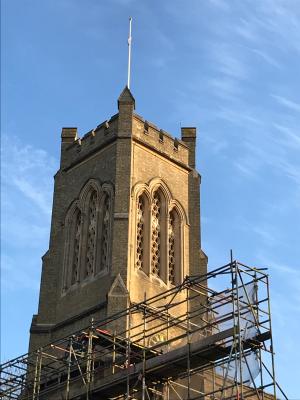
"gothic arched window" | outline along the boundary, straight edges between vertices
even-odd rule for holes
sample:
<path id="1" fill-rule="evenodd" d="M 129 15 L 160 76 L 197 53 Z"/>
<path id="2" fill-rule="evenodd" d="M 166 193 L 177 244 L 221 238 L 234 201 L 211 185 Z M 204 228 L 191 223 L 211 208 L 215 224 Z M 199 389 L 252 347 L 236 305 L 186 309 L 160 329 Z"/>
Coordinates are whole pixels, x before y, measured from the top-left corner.
<path id="1" fill-rule="evenodd" d="M 175 285 L 180 283 L 181 279 L 181 226 L 180 217 L 176 209 L 173 208 L 169 214 L 168 239 L 168 280 L 171 284 Z"/>
<path id="2" fill-rule="evenodd" d="M 149 269 L 148 267 L 149 263 L 148 258 L 149 260 L 149 232 L 149 202 L 147 197 L 145 194 L 141 194 L 138 198 L 137 203 L 137 208 L 136 231 L 136 265 L 137 269 L 146 272 L 144 273 L 149 273 Z"/>
<path id="3" fill-rule="evenodd" d="M 137 184 L 134 193 L 136 200 L 136 226 L 132 237 L 135 241 L 134 254 L 136 271 L 143 271 L 154 278 L 158 278 L 167 285 L 177 285 L 181 283 L 184 272 L 184 240 L 187 223 L 185 212 L 182 206 L 178 201 L 173 199 L 170 191 L 165 183 L 160 179 L 156 178 L 151 181 L 149 185 L 145 184 Z"/>
<path id="4" fill-rule="evenodd" d="M 80 193 L 79 197 L 72 205 L 67 214 L 65 222 L 65 249 L 63 273 L 63 292 L 66 292 L 70 287 L 91 277 L 96 277 L 97 274 L 108 269 L 110 258 L 110 247 L 112 223 L 112 212 L 113 188 L 111 184 L 106 183 L 101 186 L 96 180 L 90 180 L 83 188 Z"/>
<path id="5" fill-rule="evenodd" d="M 153 196 L 152 202 L 151 213 L 151 269 L 151 273 L 156 276 L 161 277 L 162 273 L 162 267 L 161 263 L 162 253 L 161 254 L 162 246 L 161 240 L 162 238 L 162 202 L 161 195 L 157 190 Z"/>
<path id="6" fill-rule="evenodd" d="M 65 264 L 64 281 L 63 287 L 65 291 L 66 290 L 73 285 L 79 282 L 80 276 L 80 245 L 81 241 L 82 221 L 82 215 L 80 210 L 77 206 L 74 211 L 74 207 L 69 213 L 67 226 L 68 228 L 66 246 L 67 255 Z"/>
<path id="7" fill-rule="evenodd" d="M 87 214 L 86 237 L 86 250 L 84 264 L 84 279 L 90 276 L 94 275 L 95 269 L 96 247 L 97 227 L 98 223 L 97 219 L 97 208 L 98 196 L 96 190 L 93 190 L 88 197 Z"/>

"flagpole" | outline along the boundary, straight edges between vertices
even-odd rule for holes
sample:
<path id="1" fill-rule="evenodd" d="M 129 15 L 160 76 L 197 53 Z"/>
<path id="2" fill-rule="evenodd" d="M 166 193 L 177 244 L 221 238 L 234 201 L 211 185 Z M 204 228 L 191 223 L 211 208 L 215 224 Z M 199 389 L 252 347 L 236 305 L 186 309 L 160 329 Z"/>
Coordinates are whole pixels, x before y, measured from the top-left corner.
<path id="1" fill-rule="evenodd" d="M 129 20 L 129 29 L 128 46 L 128 73 L 127 86 L 129 90 L 130 88 L 130 82 L 131 64 L 131 45 L 132 39 L 131 35 L 132 23 L 132 17 L 130 17 Z"/>

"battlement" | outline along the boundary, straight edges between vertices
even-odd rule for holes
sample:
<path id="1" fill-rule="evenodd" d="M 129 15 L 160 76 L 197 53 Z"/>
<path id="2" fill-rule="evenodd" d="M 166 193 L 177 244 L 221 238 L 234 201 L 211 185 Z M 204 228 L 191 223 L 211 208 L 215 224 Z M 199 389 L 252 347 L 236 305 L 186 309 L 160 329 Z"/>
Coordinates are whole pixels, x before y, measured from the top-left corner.
<path id="1" fill-rule="evenodd" d="M 61 168 L 70 168 L 74 164 L 79 162 L 107 145 L 116 138 L 118 129 L 118 114 L 114 114 L 109 120 L 104 121 L 95 128 L 87 132 L 82 138 L 78 137 L 77 128 L 62 128 L 62 132 L 61 139 L 62 137 Z"/>
<path id="2" fill-rule="evenodd" d="M 174 160 L 174 161 L 182 163 L 188 165 L 189 155 L 189 148 L 183 141 L 171 136 L 169 133 L 159 128 L 152 123 L 146 120 L 141 116 L 137 114 L 133 114 L 133 138 L 144 145 L 157 151 L 163 155 Z"/>
<path id="3" fill-rule="evenodd" d="M 100 150 L 111 143 L 118 138 L 130 138 L 135 142 L 177 163 L 184 165 L 188 167 L 195 168 L 196 128 L 181 128 L 181 140 L 174 137 L 134 112 L 135 104 L 135 100 L 128 88 L 126 87 L 121 94 L 118 100 L 118 106 L 119 112 L 103 122 L 93 129 L 88 132 L 81 138 L 78 135 L 77 128 L 73 127 L 67 128 L 62 128 L 61 165 L 61 169 L 68 169 Z"/>
<path id="4" fill-rule="evenodd" d="M 116 139 L 118 135 L 118 122 L 119 114 L 115 114 L 108 120 L 104 121 L 95 128 L 89 131 L 80 138 L 76 127 L 63 127 L 61 136 L 62 142 L 62 152 L 61 156 L 62 160 L 61 168 L 67 169 L 104 147 Z M 189 144 L 170 135 L 170 134 L 137 114 L 133 114 L 132 123 L 132 138 L 143 145 L 158 152 L 162 155 L 172 159 L 176 162 L 189 165 L 190 153 L 190 149 Z M 189 136 L 195 142 L 196 134 Z M 185 129 L 192 129 L 195 133 L 195 128 L 182 128 Z"/>

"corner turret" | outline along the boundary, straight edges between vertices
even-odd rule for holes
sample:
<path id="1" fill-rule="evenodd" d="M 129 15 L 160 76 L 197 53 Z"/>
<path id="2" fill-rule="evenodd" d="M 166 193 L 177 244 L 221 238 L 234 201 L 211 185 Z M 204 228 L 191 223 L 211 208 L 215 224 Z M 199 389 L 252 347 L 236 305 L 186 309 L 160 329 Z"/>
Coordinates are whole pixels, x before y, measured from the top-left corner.
<path id="1" fill-rule="evenodd" d="M 135 100 L 132 94 L 127 86 L 126 86 L 119 97 L 118 102 L 119 115 L 119 119 L 118 136 L 121 137 L 131 137 L 132 131 L 132 120 L 135 107 Z"/>

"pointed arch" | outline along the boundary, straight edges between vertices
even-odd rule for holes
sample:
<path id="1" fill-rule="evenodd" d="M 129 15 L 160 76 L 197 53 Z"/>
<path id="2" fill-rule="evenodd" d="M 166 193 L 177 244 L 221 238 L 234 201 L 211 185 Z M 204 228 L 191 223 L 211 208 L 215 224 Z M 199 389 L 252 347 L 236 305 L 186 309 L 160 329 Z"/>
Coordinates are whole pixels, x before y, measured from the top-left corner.
<path id="1" fill-rule="evenodd" d="M 85 184 L 81 190 L 80 192 L 79 199 L 79 203 L 83 206 L 85 205 L 88 200 L 89 195 L 90 197 L 91 192 L 95 191 L 97 194 L 98 198 L 100 198 L 101 194 L 101 185 L 99 181 L 95 179 L 89 179 Z"/>
<path id="2" fill-rule="evenodd" d="M 68 211 L 65 220 L 65 245 L 63 275 L 63 292 L 65 292 L 72 286 L 83 281 L 94 277 L 102 271 L 108 271 L 111 255 L 111 233 L 112 229 L 113 185 L 105 182 L 102 186 L 96 179 L 90 179 L 83 187 L 77 200 L 73 202 Z"/>
<path id="3" fill-rule="evenodd" d="M 149 187 L 150 195 L 153 199 L 153 194 L 158 190 L 160 190 L 162 192 L 164 199 L 167 204 L 172 200 L 172 195 L 170 190 L 167 184 L 160 178 L 153 178 L 149 183 Z"/>
<path id="4" fill-rule="evenodd" d="M 135 219 L 135 235 L 134 239 L 136 244 L 134 247 L 135 251 L 134 257 L 136 269 L 147 272 L 150 276 L 161 279 L 166 285 L 173 284 L 180 284 L 184 275 L 184 258 L 185 228 L 188 227 L 188 218 L 183 206 L 178 201 L 174 199 L 168 186 L 162 179 L 157 177 L 150 180 L 149 184 L 145 183 L 139 182 L 133 187 L 132 193 L 135 209 L 134 217 Z M 147 214 L 149 219 L 147 222 Z M 149 235 L 147 238 L 147 231 Z"/>
<path id="5" fill-rule="evenodd" d="M 176 209 L 176 211 L 179 215 L 181 220 L 184 225 L 189 225 L 189 222 L 188 217 L 186 213 L 184 208 L 181 203 L 177 200 L 172 199 L 169 205 L 169 210 Z"/>
<path id="6" fill-rule="evenodd" d="M 139 182 L 133 187 L 132 192 L 132 196 L 135 201 L 137 201 L 138 197 L 142 194 L 147 197 L 149 204 L 151 203 L 151 197 L 148 184 L 143 183 Z"/>

